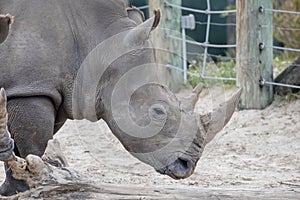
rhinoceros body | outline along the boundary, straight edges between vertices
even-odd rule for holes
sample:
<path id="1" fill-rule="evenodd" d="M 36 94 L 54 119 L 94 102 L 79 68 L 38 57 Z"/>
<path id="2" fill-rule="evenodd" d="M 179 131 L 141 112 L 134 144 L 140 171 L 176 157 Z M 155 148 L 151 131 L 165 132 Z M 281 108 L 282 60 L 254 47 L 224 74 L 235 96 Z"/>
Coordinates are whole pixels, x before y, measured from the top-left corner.
<path id="1" fill-rule="evenodd" d="M 7 27 L 0 30 L 0 87 L 5 88 L 7 96 L 8 130 L 5 123 L 0 123 L 0 134 L 9 131 L 15 143 L 14 151 L 17 156 L 26 157 L 29 153 L 41 156 L 44 152 L 47 142 L 64 123 L 68 119 L 87 119 L 91 121 L 105 120 L 113 133 L 133 156 L 152 166 L 159 172 L 170 176 L 176 179 L 185 178 L 191 175 L 206 143 L 228 122 L 234 110 L 239 93 L 213 113 L 200 116 L 192 111 L 197 98 L 197 89 L 190 95 L 190 99 L 180 101 L 164 86 L 160 84 L 157 74 L 157 66 L 155 62 L 154 50 L 149 39 L 149 33 L 157 27 L 160 17 L 160 12 L 156 11 L 155 16 L 144 22 L 142 14 L 137 9 L 126 9 L 123 0 L 8 0 L 0 0 L 0 13 L 11 13 L 14 17 L 14 23 L 8 33 L 9 17 L 0 15 L 0 27 Z M 14 180 L 9 169 L 7 170 L 6 179 L 0 190 L 0 194 L 9 195 L 29 189 L 25 182 Z M 10 148 L 2 149 L 2 153 Z"/>
<path id="2" fill-rule="evenodd" d="M 73 3 L 68 1 L 41 1 L 37 0 L 23 1 L 18 0 L 8 1 L 2 0 L 0 3 L 0 13 L 14 13 L 16 21 L 6 42 L 1 45 L 0 66 L 5 72 L 0 74 L 0 85 L 7 90 L 8 99 L 22 97 L 42 96 L 50 98 L 54 105 L 56 110 L 64 110 L 67 118 L 72 118 L 71 100 L 73 84 L 80 66 L 89 53 L 101 42 L 112 35 L 136 26 L 135 22 L 129 19 L 122 1 L 91 0 L 87 3 L 83 0 L 77 0 Z"/>

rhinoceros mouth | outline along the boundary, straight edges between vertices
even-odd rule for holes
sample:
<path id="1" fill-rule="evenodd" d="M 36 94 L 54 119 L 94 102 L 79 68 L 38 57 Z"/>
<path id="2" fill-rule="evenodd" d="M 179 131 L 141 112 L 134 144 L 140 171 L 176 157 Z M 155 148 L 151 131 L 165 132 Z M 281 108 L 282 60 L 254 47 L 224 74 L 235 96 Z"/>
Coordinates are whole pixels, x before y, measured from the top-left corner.
<path id="1" fill-rule="evenodd" d="M 177 160 L 170 164 L 165 167 L 164 167 L 156 171 L 158 172 L 169 176 L 172 178 L 177 180 L 182 179 L 189 177 L 193 173 L 194 169 L 194 166 L 192 162 L 188 160 L 180 158 L 177 159 Z"/>

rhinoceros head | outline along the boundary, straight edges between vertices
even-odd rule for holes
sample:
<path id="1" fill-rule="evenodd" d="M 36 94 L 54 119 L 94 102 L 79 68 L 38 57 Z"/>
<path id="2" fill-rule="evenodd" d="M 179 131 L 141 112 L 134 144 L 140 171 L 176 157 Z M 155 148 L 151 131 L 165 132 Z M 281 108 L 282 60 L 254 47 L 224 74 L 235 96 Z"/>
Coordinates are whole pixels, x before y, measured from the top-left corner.
<path id="1" fill-rule="evenodd" d="M 76 119 L 85 118 L 95 121 L 101 118 L 105 120 L 113 133 L 133 156 L 155 168 L 159 173 L 166 174 L 175 179 L 186 178 L 193 173 L 195 166 L 203 151 L 204 147 L 229 120 L 235 109 L 236 104 L 239 98 L 240 91 L 213 112 L 205 115 L 200 115 L 193 112 L 194 106 L 201 90 L 201 86 L 196 87 L 192 93 L 180 101 L 160 80 L 160 74 L 159 66 L 155 61 L 155 51 L 149 39 L 150 33 L 157 27 L 161 14 L 157 10 L 155 16 L 144 22 L 137 20 L 137 14 L 132 20 L 133 25 L 121 33 L 114 31 L 117 27 L 123 26 L 125 22 L 112 24 L 108 32 L 109 38 L 100 44 L 91 54 L 82 68 L 82 76 L 89 74 L 85 82 L 79 84 L 79 89 L 75 97 L 83 97 L 81 91 L 96 90 L 96 96 L 94 100 L 92 95 L 84 95 L 85 99 L 72 107 L 78 109 Z M 85 106 L 84 102 L 90 102 L 90 100 L 95 101 L 95 107 Z M 89 81 L 100 78 L 96 88 L 92 87 L 95 82 Z M 97 63 L 105 64 L 105 69 L 97 67 Z M 95 94 L 94 91 L 90 91 L 89 94 Z M 77 80 L 82 82 L 82 77 Z M 95 117 L 93 114 L 95 109 Z"/>
<path id="2" fill-rule="evenodd" d="M 180 179 L 188 177 L 192 174 L 206 144 L 211 141 L 218 132 L 224 127 L 231 117 L 237 104 L 241 91 L 236 92 L 230 99 L 222 104 L 212 112 L 201 115 L 195 112 L 191 109 L 196 101 L 198 94 L 196 90 L 185 100 L 179 101 L 174 94 L 165 87 L 158 84 L 149 84 L 136 89 L 130 96 L 129 101 L 122 101 L 121 98 L 127 99 L 125 96 L 118 94 L 120 98 L 112 101 L 112 115 L 105 119 L 112 131 L 131 154 L 140 160 L 154 167 L 159 173 L 168 175 L 175 179 Z"/>

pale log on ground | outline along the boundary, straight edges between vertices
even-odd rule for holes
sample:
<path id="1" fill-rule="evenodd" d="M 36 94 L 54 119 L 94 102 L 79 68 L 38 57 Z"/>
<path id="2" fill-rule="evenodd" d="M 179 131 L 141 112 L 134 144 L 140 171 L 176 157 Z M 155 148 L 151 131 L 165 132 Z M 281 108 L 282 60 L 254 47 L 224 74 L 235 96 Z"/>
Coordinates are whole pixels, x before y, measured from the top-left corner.
<path id="1" fill-rule="evenodd" d="M 126 199 L 163 199 L 173 198 L 206 199 L 214 199 L 219 198 L 223 199 L 242 198 L 269 199 L 297 199 L 295 192 L 283 189 L 265 190 L 239 190 L 229 189 L 225 190 L 209 189 L 182 188 L 182 189 L 167 187 L 163 188 L 159 187 L 145 187 L 105 184 L 101 184 L 90 181 L 84 178 L 79 173 L 64 166 L 67 164 L 61 152 L 59 142 L 56 140 L 51 140 L 48 144 L 47 149 L 42 159 L 31 155 L 26 158 L 26 161 L 18 158 L 18 161 L 13 163 L 12 167 L 14 172 L 18 172 L 14 177 L 27 181 L 31 185 L 31 190 L 11 197 L 4 197 L 0 199 L 65 199 L 69 198 L 74 199 L 121 199 L 126 197 Z M 56 166 L 49 164 L 54 162 Z"/>

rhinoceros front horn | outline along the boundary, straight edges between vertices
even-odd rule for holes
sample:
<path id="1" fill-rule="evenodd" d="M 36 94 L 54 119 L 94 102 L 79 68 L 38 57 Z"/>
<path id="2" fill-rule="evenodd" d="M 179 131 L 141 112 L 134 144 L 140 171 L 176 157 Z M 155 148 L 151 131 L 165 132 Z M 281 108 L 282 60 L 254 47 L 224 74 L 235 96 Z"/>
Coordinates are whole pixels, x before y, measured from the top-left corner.
<path id="1" fill-rule="evenodd" d="M 8 35 L 10 27 L 13 22 L 14 17 L 9 14 L 5 14 L 7 15 L 0 15 L 0 45 L 3 41 L 4 42 Z"/>
<path id="2" fill-rule="evenodd" d="M 226 101 L 217 108 L 216 108 L 210 113 L 204 115 L 200 115 L 200 122 L 206 131 L 205 142 L 206 144 L 210 142 L 215 136 L 218 132 L 222 130 L 223 128 L 229 121 L 234 112 L 237 105 L 239 101 L 242 90 L 243 89 L 238 89 L 232 96 L 230 99 Z"/>
<path id="3" fill-rule="evenodd" d="M 154 11 L 154 16 L 150 18 L 144 22 L 140 24 L 134 28 L 130 30 L 125 38 L 126 43 L 133 45 L 142 43 L 142 42 L 147 40 L 148 38 L 149 40 L 150 32 L 153 30 L 157 27 L 160 21 L 161 13 L 159 9 Z"/>

